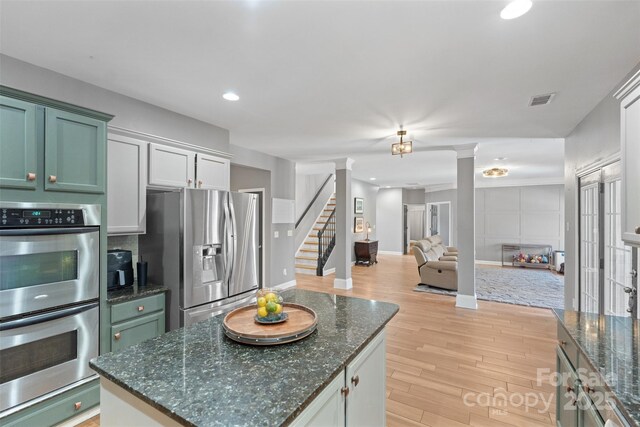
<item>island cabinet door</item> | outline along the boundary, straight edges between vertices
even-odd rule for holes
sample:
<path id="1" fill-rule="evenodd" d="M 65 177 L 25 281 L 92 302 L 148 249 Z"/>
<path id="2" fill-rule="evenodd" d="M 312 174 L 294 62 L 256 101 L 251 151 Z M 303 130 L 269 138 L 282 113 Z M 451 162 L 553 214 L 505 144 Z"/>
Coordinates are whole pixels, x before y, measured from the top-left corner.
<path id="1" fill-rule="evenodd" d="M 106 170 L 106 125 L 103 121 L 47 107 L 46 112 L 45 137 L 45 191 L 63 191 L 101 194 L 105 192 Z"/>
<path id="2" fill-rule="evenodd" d="M 315 427 L 345 427 L 345 402 L 347 393 L 345 385 L 345 375 L 343 370 L 309 405 L 292 423 L 293 427 L 304 427 L 308 426 Z"/>
<path id="3" fill-rule="evenodd" d="M 346 381 L 350 391 L 346 400 L 346 423 L 347 427 L 366 426 L 378 426 L 385 425 L 386 377 L 385 348 L 385 334 L 383 330 L 367 346 L 346 368 Z"/>
<path id="4" fill-rule="evenodd" d="M 165 314 L 163 310 L 161 312 L 144 316 L 128 321 L 112 325 L 111 330 L 112 343 L 111 350 L 116 351 L 129 347 L 163 334 L 165 329 Z"/>
<path id="5" fill-rule="evenodd" d="M 578 427 L 578 385 L 577 376 L 574 369 L 561 348 L 557 348 L 557 363 L 558 379 L 556 395 L 556 425 L 559 427 Z"/>
<path id="6" fill-rule="evenodd" d="M 8 187 L 30 189 L 36 189 L 36 169 L 37 165 L 36 152 L 36 105 L 11 98 L 0 96 L 0 187 Z"/>

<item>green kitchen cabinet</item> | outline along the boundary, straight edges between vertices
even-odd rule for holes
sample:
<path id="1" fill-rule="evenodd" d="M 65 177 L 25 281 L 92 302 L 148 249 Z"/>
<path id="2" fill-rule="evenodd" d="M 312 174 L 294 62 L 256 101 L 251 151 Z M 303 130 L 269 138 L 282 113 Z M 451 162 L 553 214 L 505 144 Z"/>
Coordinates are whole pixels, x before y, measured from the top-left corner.
<path id="1" fill-rule="evenodd" d="M 100 120 L 52 108 L 46 108 L 45 142 L 45 191 L 65 191 L 103 194 L 105 191 L 106 161 L 106 123 Z"/>
<path id="2" fill-rule="evenodd" d="M 165 293 L 159 294 L 111 305 L 111 351 L 117 351 L 137 344 L 165 333 Z"/>
<path id="3" fill-rule="evenodd" d="M 557 427 L 576 427 L 578 424 L 578 410 L 577 406 L 578 400 L 578 380 L 576 372 L 562 349 L 557 348 L 557 368 L 559 380 L 557 386 L 556 395 Z"/>
<path id="4" fill-rule="evenodd" d="M 37 146 L 36 123 L 36 105 L 31 103 L 11 98 L 0 96 L 0 187 L 36 190 L 37 172 Z"/>

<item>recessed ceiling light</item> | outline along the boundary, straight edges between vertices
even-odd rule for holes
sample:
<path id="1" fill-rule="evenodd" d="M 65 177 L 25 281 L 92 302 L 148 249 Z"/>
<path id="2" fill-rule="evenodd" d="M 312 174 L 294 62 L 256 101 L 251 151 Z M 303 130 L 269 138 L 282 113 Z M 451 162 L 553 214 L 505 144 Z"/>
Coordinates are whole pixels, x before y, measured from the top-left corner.
<path id="1" fill-rule="evenodd" d="M 500 17 L 503 19 L 508 20 L 520 17 L 526 13 L 531 9 L 532 5 L 532 0 L 512 0 L 508 5 L 504 7 L 500 13 Z"/>
<path id="2" fill-rule="evenodd" d="M 375 181 L 377 179 L 375 177 L 371 177 L 370 179 L 371 181 Z"/>
<path id="3" fill-rule="evenodd" d="M 388 185 L 383 187 L 386 188 L 387 188 L 387 189 L 392 187 Z"/>
<path id="4" fill-rule="evenodd" d="M 505 157 L 498 157 L 493 159 L 496 161 L 503 161 L 508 159 Z"/>
<path id="5" fill-rule="evenodd" d="M 237 101 L 241 98 L 238 95 L 232 92 L 226 92 L 228 93 L 224 93 L 222 97 L 226 100 L 231 101 Z"/>

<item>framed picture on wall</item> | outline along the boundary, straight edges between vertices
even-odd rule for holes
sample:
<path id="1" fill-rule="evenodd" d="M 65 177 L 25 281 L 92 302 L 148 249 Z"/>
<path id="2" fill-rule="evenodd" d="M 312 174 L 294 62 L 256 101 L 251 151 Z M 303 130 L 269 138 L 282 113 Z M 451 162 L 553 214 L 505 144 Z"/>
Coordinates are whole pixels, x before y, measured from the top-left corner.
<path id="1" fill-rule="evenodd" d="M 355 219 L 354 217 L 354 233 L 360 233 L 364 232 L 364 218 L 360 217 L 356 217 Z"/>
<path id="2" fill-rule="evenodd" d="M 364 199 L 362 198 L 354 198 L 354 213 L 357 214 L 363 214 L 364 210 Z"/>

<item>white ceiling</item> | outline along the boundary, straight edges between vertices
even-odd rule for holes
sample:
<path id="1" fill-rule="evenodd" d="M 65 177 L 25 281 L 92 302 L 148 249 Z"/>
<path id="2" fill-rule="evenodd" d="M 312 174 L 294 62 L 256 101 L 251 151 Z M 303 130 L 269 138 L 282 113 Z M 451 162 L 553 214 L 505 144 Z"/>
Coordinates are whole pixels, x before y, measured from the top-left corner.
<path id="1" fill-rule="evenodd" d="M 640 60 L 640 1 L 535 1 L 530 13 L 509 22 L 498 18 L 505 1 L 117 1 L 0 1 L 0 51 L 7 55 L 230 129 L 232 143 L 298 161 L 313 161 L 349 156 L 355 158 L 354 177 L 365 179 L 375 175 L 381 185 L 439 184 L 453 181 L 456 156 L 452 152 L 424 151 L 436 146 L 479 142 L 478 164 L 489 166 L 495 157 L 505 156 L 513 179 L 562 177 L 562 140 L 574 127 Z M 409 131 L 416 153 L 403 159 L 390 156 L 390 146 L 400 125 Z M 527 107 L 530 96 L 557 91 L 557 95 L 549 106 Z M 221 99 L 222 92 L 235 90 L 242 98 L 234 104 Z"/>

